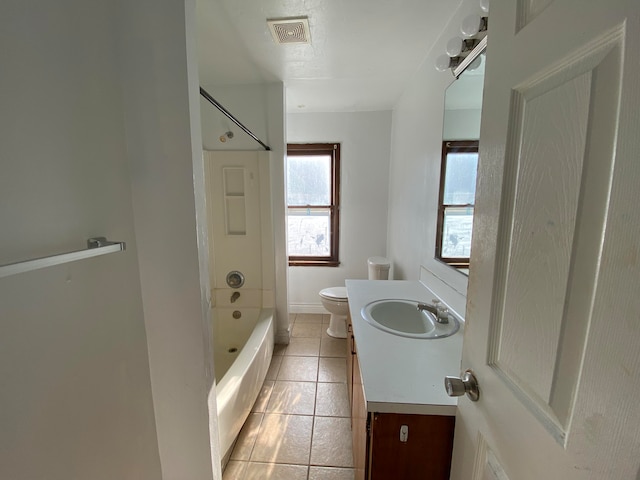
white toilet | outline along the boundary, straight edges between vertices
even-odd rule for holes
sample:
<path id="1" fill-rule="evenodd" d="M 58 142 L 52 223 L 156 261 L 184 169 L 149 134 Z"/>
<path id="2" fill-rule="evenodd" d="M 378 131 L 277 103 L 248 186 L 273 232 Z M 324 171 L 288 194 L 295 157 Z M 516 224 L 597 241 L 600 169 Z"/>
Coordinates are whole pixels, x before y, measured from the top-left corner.
<path id="1" fill-rule="evenodd" d="M 346 287 L 330 287 L 320 291 L 319 294 L 323 307 L 331 314 L 329 327 L 327 330 L 327 334 L 332 337 L 339 338 L 347 338 L 346 325 L 346 317 L 348 313 L 348 300 Z M 383 257 L 370 257 L 367 262 L 368 264 L 368 280 L 387 280 L 390 266 L 389 261 Z"/>
<path id="2" fill-rule="evenodd" d="M 332 337 L 339 338 L 346 338 L 346 317 L 348 313 L 348 303 L 346 287 L 332 287 L 321 290 L 319 293 L 322 305 L 331 314 L 329 326 L 327 330 L 327 334 Z"/>
<path id="3" fill-rule="evenodd" d="M 390 264 L 387 258 L 379 256 L 374 256 L 367 259 L 368 269 L 368 280 L 387 280 L 390 268 Z"/>

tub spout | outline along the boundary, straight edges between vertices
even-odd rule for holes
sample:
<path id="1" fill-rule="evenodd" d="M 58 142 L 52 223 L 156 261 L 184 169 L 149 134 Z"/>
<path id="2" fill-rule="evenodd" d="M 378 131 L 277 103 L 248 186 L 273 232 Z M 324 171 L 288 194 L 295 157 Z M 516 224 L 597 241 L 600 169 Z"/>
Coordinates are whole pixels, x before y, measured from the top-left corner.
<path id="1" fill-rule="evenodd" d="M 240 296 L 240 292 L 237 291 L 232 294 L 230 299 L 231 303 L 234 303 Z"/>

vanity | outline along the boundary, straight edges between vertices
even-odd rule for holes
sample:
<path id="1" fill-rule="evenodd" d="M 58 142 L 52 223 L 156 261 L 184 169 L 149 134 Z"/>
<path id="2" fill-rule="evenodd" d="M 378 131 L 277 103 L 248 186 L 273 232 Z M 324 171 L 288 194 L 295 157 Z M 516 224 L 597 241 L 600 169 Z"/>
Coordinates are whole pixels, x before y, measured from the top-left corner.
<path id="1" fill-rule="evenodd" d="M 346 280 L 349 300 L 347 370 L 352 424 L 353 451 L 356 480 L 415 479 L 447 480 L 449 476 L 457 399 L 447 395 L 444 386 L 444 376 L 458 376 L 462 349 L 463 326 L 455 333 L 444 338 L 415 338 L 394 334 L 377 327 L 363 316 L 363 309 L 376 301 L 397 299 L 430 305 L 436 296 L 419 281 L 386 281 Z"/>

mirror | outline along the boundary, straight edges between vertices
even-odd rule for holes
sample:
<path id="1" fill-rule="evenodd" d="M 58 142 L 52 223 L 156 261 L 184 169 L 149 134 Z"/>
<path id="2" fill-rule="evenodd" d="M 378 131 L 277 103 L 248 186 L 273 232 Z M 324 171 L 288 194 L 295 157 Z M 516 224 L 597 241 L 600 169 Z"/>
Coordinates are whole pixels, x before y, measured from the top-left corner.
<path id="1" fill-rule="evenodd" d="M 485 58 L 486 54 L 482 52 L 446 90 L 443 133 L 443 147 L 436 246 L 436 258 L 455 268 L 462 273 L 468 275 L 469 255 L 470 255 L 477 166 L 477 155 L 480 130 Z"/>

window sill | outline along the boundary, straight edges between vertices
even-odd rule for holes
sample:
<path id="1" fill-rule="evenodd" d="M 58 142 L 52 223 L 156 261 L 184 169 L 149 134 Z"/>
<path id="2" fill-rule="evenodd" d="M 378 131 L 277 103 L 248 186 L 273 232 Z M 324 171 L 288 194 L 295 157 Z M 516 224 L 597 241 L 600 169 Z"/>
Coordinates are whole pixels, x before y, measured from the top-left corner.
<path id="1" fill-rule="evenodd" d="M 341 264 L 339 261 L 327 260 L 316 260 L 318 259 L 310 260 L 293 260 L 289 259 L 289 266 L 309 266 L 332 267 L 337 267 Z"/>

